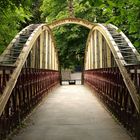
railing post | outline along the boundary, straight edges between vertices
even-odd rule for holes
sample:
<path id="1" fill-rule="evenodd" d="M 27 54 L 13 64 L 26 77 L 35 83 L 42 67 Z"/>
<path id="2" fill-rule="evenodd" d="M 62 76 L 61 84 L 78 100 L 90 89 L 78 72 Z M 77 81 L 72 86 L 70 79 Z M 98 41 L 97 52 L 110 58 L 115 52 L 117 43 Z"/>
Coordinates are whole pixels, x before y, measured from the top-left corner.
<path id="1" fill-rule="evenodd" d="M 81 81 L 81 85 L 84 85 L 84 69 L 82 72 Z"/>
<path id="2" fill-rule="evenodd" d="M 138 119 L 136 132 L 137 138 L 137 140 L 140 140 L 140 113 L 138 113 Z M 140 109 L 140 98 L 139 100 L 139 111 Z M 138 91 L 139 91 L 139 90 L 138 89 Z"/>
<path id="3" fill-rule="evenodd" d="M 113 68 L 106 68 L 86 70 L 85 79 L 85 83 L 98 92 L 98 96 L 105 104 L 108 108 L 123 125 L 129 132 L 137 138 L 137 140 L 140 140 L 140 111 L 137 110 L 132 99 L 126 86 L 123 80 L 123 78 L 118 68 L 116 67 Z M 131 77 L 137 86 L 139 87 L 140 84 L 140 74 L 135 72 L 135 74 L 133 68 L 131 70 L 130 67 L 127 69 L 132 71 L 130 72 Z M 139 110 L 140 108 L 140 99 L 139 101 Z M 140 97 L 139 94 L 138 97 Z M 140 90 L 139 88 L 137 89 Z"/>
<path id="4" fill-rule="evenodd" d="M 37 69 L 23 68 L 19 76 L 16 84 L 13 90 L 5 108 L 2 115 L 0 117 L 0 140 L 3 140 L 13 129 L 17 127 L 29 112 L 38 104 L 48 91 L 49 90 L 55 86 L 59 81 L 58 82 L 59 71 L 53 70 L 41 69 Z M 10 68 L 4 67 L 2 68 L 0 68 L 0 71 L 3 71 L 0 74 L 0 88 L 1 90 L 3 86 L 5 86 L 10 74 L 13 69 L 14 68 Z"/>
<path id="5" fill-rule="evenodd" d="M 138 114 L 138 118 L 136 119 L 138 119 L 136 123 L 136 136 L 137 140 L 140 140 L 140 114 Z"/>

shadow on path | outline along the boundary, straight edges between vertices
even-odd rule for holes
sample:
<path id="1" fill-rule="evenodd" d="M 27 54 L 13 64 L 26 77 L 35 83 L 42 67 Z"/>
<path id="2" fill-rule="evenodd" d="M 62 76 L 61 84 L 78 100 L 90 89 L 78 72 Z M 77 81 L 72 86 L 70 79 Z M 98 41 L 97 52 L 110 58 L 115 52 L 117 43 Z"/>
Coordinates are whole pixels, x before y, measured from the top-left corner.
<path id="1" fill-rule="evenodd" d="M 70 85 L 66 86 L 61 86 L 57 88 L 51 93 L 48 96 L 33 112 L 27 120 L 25 121 L 26 127 L 20 130 L 20 131 L 17 135 L 13 136 L 12 140 L 131 140 L 131 138 L 124 129 L 124 128 L 114 121 L 110 115 L 103 107 L 96 97 L 92 94 L 90 90 L 85 87 L 81 85 Z"/>

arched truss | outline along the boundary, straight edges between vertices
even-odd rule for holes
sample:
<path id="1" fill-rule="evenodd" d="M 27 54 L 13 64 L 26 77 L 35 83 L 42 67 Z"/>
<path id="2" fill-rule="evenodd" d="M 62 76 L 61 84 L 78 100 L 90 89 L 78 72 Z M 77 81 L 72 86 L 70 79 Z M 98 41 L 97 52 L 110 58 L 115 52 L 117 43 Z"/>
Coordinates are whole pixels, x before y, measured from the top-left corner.
<path id="1" fill-rule="evenodd" d="M 21 71 L 25 68 L 45 69 L 54 70 L 58 70 L 58 57 L 54 41 L 51 30 L 52 29 L 61 25 L 72 23 L 70 24 L 76 24 L 81 25 L 91 30 L 88 37 L 87 44 L 85 52 L 85 70 L 105 68 L 113 67 L 117 66 L 121 74 L 138 113 L 140 112 L 140 108 L 139 104 L 140 98 L 136 88 L 130 76 L 128 71 L 125 66 L 130 65 L 139 64 L 140 60 L 140 56 L 139 54 L 123 32 L 121 32 L 114 26 L 110 24 L 109 25 L 92 23 L 85 20 L 74 18 L 68 18 L 56 21 L 48 25 L 44 24 L 33 24 L 23 29 L 12 41 L 7 48 L 0 57 L 0 79 L 6 79 L 2 83 L 0 80 L 0 117 L 4 110 L 5 115 L 5 107 L 8 102 L 8 107 L 15 107 L 15 115 L 16 111 L 20 112 L 19 108 L 20 96 L 23 92 L 17 91 L 21 94 L 15 96 L 14 94 L 10 94 L 14 91 L 20 73 L 24 74 L 24 69 L 22 73 Z M 46 74 L 47 80 L 52 84 L 50 87 L 55 85 L 59 80 L 59 74 L 55 74 L 51 72 Z M 43 75 L 43 76 L 37 73 L 43 80 L 43 85 L 39 87 L 46 87 Z M 25 77 L 28 75 L 26 82 L 30 79 L 30 74 L 27 69 Z M 16 90 L 20 90 L 22 85 L 18 85 Z M 11 114 L 10 108 L 8 111 L 9 119 Z M 28 96 L 28 88 L 26 91 L 26 96 Z M 25 102 L 21 107 L 23 107 L 27 99 L 25 97 Z M 17 106 L 14 106 L 15 99 Z M 31 83 L 34 83 L 34 79 L 32 79 Z M 48 79 L 50 74 L 52 78 Z M 13 95 L 14 99 L 9 96 Z M 35 88 L 31 86 L 31 90 Z M 36 95 L 36 90 L 34 90 L 34 91 Z M 45 72 L 40 71 L 44 74 Z M 3 71 L 3 66 L 5 70 Z M 1 87 L 2 84 L 3 90 Z M 3 74 L 1 77 L 1 73 Z M 57 82 L 54 81 L 57 80 Z"/>
<path id="2" fill-rule="evenodd" d="M 58 63 L 57 52 L 55 48 L 55 43 L 50 28 L 44 24 L 40 24 L 38 25 L 31 25 L 25 28 L 18 34 L 16 36 L 9 45 L 3 53 L 0 58 L 0 64 L 5 66 L 5 65 L 18 67 L 22 67 L 24 64 L 32 68 L 41 68 L 58 70 Z"/>
<path id="3" fill-rule="evenodd" d="M 69 24 L 69 23 L 81 25 L 91 29 L 88 39 L 85 54 L 86 54 L 85 59 L 85 70 L 101 68 L 108 67 L 118 66 L 123 77 L 125 83 L 130 93 L 136 107 L 139 113 L 139 99 L 136 88 L 129 75 L 124 65 L 138 64 L 140 60 L 140 56 L 136 50 L 128 39 L 123 33 L 118 31 L 116 27 L 112 25 L 94 24 L 85 20 L 74 18 L 66 18 L 52 23 L 47 26 L 44 24 L 31 25 L 22 30 L 13 40 L 1 56 L 0 59 L 0 65 L 6 66 L 10 66 L 14 67 L 14 72 L 10 75 L 10 79 L 6 85 L 6 87 L 3 92 L 3 93 L 0 97 L 0 114 L 1 114 L 14 87 L 16 83 L 18 77 L 23 67 L 40 68 L 58 70 L 58 63 L 57 52 L 56 52 L 54 40 L 52 36 L 51 29 L 64 24 Z"/>
<path id="4" fill-rule="evenodd" d="M 128 38 L 124 35 L 124 33 L 119 31 L 118 28 L 111 24 L 107 25 L 103 24 L 97 24 L 96 26 L 92 28 L 88 37 L 87 44 L 85 52 L 85 70 L 95 69 L 113 67 L 118 66 L 119 69 L 122 75 L 124 81 L 132 98 L 133 101 L 138 112 L 140 112 L 139 101 L 139 96 L 137 92 L 137 90 L 125 66 L 130 65 L 139 64 L 140 60 L 140 56 L 136 49 L 135 48 L 131 43 Z"/>
<path id="5" fill-rule="evenodd" d="M 0 96 L 0 116 L 8 100 L 13 89 L 16 84 L 18 77 L 23 67 L 24 68 L 34 68 L 43 69 L 58 70 L 58 57 L 57 52 L 55 47 L 55 43 L 50 29 L 47 25 L 43 24 L 33 24 L 25 28 L 20 32 L 19 32 L 6 49 L 0 57 L 0 66 L 3 67 L 12 67 L 13 71 L 10 75 L 10 79 L 7 81 L 6 86 L 2 92 Z"/>
<path id="6" fill-rule="evenodd" d="M 50 24 L 49 25 L 50 29 L 52 29 L 61 25 L 70 24 L 76 24 L 81 25 L 87 28 L 92 29 L 95 24 L 92 23 L 86 20 L 78 18 L 64 18 L 66 19 L 62 19 L 60 20 L 54 21 Z"/>

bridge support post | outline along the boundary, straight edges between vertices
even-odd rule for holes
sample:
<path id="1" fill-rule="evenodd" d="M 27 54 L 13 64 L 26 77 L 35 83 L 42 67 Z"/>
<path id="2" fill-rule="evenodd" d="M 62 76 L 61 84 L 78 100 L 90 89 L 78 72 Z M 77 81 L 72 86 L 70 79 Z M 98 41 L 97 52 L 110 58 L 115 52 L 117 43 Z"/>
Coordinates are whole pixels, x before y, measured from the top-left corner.
<path id="1" fill-rule="evenodd" d="M 97 47 L 97 31 L 95 29 L 94 34 L 94 52 L 95 58 L 94 56 L 95 62 L 94 60 L 95 66 L 94 68 L 97 68 L 98 66 L 97 62 L 98 64 L 97 59 L 98 57 L 97 50 L 98 52 Z"/>
<path id="2" fill-rule="evenodd" d="M 52 46 L 51 48 L 52 44 L 51 38 L 48 39 L 50 39 L 49 42 L 49 69 L 52 69 Z"/>
<path id="3" fill-rule="evenodd" d="M 102 35 L 103 34 L 99 33 L 99 46 L 100 58 L 100 68 L 104 67 L 103 66 L 103 55 L 102 50 L 103 42 Z"/>
<path id="4" fill-rule="evenodd" d="M 44 54 L 43 49 L 43 44 L 44 46 L 43 42 L 44 36 L 43 32 L 40 36 L 40 53 L 39 51 L 40 55 L 39 54 L 40 58 L 40 63 L 39 61 L 40 65 L 40 68 L 43 68 L 43 63 L 42 65 L 43 59 L 43 52 Z"/>
<path id="5" fill-rule="evenodd" d="M 138 114 L 138 121 L 135 123 L 137 123 L 136 126 L 136 134 L 137 140 L 140 140 L 140 114 Z"/>

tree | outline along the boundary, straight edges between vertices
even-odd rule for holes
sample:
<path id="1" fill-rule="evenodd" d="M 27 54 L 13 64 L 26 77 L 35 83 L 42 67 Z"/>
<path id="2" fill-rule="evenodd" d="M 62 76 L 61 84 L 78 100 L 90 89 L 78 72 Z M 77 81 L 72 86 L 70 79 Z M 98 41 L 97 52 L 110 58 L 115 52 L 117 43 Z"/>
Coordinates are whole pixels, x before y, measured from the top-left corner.
<path id="1" fill-rule="evenodd" d="M 58 27 L 54 32 L 55 35 L 56 33 L 55 39 L 56 37 L 56 44 L 59 51 L 60 62 L 63 69 L 64 68 L 71 68 L 75 69 L 75 67 L 82 66 L 83 66 L 83 62 L 84 56 L 85 45 L 87 37 L 89 30 L 85 28 L 78 25 L 66 25 L 62 27 Z M 82 33 L 81 31 L 82 29 Z"/>
<path id="2" fill-rule="evenodd" d="M 47 19 L 48 23 L 52 22 L 52 21 L 65 18 L 69 16 L 68 9 L 68 0 L 35 0 L 37 1 L 31 0 L 5 0 L 0 2 L 0 17 L 1 21 L 0 26 L 0 51 L 3 50 L 3 47 L 7 46 L 12 38 L 14 37 L 16 33 L 24 27 L 31 23 L 39 23 L 43 22 Z M 74 11 L 75 17 L 86 19 L 92 22 L 105 23 L 111 23 L 117 26 L 127 35 L 134 45 L 136 47 L 140 50 L 140 1 L 138 0 L 98 0 L 74 0 Z M 56 38 L 57 44 L 60 54 L 60 60 L 63 61 L 63 67 L 70 67 L 79 63 L 83 62 L 83 57 L 78 54 L 83 54 L 85 46 L 86 40 L 89 30 L 75 25 L 67 25 L 69 26 L 58 27 L 54 32 Z M 71 55 L 76 56 L 80 56 L 80 60 L 77 61 L 77 57 L 71 57 Z M 66 57 L 68 59 L 62 59 Z"/>
<path id="3" fill-rule="evenodd" d="M 90 17 L 90 20 L 93 21 L 93 20 L 92 16 L 90 16 L 91 14 L 97 17 L 97 22 L 106 23 L 111 23 L 119 27 L 128 37 L 132 42 L 137 49 L 140 50 L 140 12 L 140 1 L 138 0 L 106 0 L 81 0 L 81 2 L 79 2 L 85 6 L 85 4 L 89 3 L 89 4 L 92 8 L 92 10 L 89 10 L 87 13 L 87 17 Z"/>
<path id="4" fill-rule="evenodd" d="M 0 27 L 0 54 L 9 43 L 17 33 L 18 31 L 19 33 L 19 30 L 22 24 L 23 23 L 30 19 L 31 15 L 26 4 L 28 4 L 26 2 L 28 1 L 19 1 L 14 0 L 12 1 L 7 0 L 3 1 L 0 1 L 0 20 L 1 18 Z M 26 5 L 26 9 L 25 6 L 25 4 Z"/>
<path id="5" fill-rule="evenodd" d="M 98 21 L 96 22 L 101 23 L 111 23 L 115 25 L 121 29 L 128 37 L 137 48 L 140 49 L 140 1 L 138 0 L 108 0 L 74 0 L 74 9 L 75 17 L 86 19 L 92 22 Z M 57 42 L 58 49 L 60 50 L 60 60 L 63 61 L 64 66 L 62 67 L 67 67 L 74 64 L 71 62 L 67 63 L 70 58 L 71 53 L 69 52 L 76 52 L 75 48 L 79 49 L 79 50 L 84 48 L 85 44 L 81 35 L 79 33 L 77 37 L 76 31 L 78 30 L 78 32 L 82 33 L 86 32 L 85 36 L 87 36 L 87 32 L 85 28 L 80 28 L 77 26 L 73 26 L 65 27 L 67 26 L 59 28 L 53 33 L 55 33 Z M 42 17 L 47 17 L 48 21 L 50 22 L 57 19 L 61 19 L 69 16 L 68 15 L 67 1 L 61 0 L 59 2 L 56 0 L 44 0 L 41 8 L 43 12 Z M 71 46 L 75 46 L 74 45 L 78 46 L 78 48 L 76 47 L 72 48 Z M 84 36 L 84 40 L 86 43 L 86 40 Z M 71 59 L 71 61 L 75 61 L 74 60 Z M 75 30 L 72 32 L 70 31 Z M 68 60 L 67 59 L 63 58 L 68 58 Z M 76 58 L 75 60 L 76 63 Z"/>
<path id="6" fill-rule="evenodd" d="M 54 34 L 56 39 L 56 45 L 59 51 L 60 62 L 62 67 L 65 68 L 71 68 L 75 69 L 75 67 L 80 66 L 78 65 L 83 66 L 84 53 L 84 49 L 86 45 L 86 41 L 88 34 L 89 30 L 85 28 L 78 25 L 64 25 L 66 26 L 59 27 L 54 30 Z M 49 23 L 55 20 L 61 19 L 65 18 L 69 16 L 68 9 L 68 5 L 67 1 L 63 0 L 60 0 L 59 2 L 56 0 L 44 0 L 41 9 L 43 12 L 42 17 L 47 17 Z M 88 9 L 90 5 L 87 5 L 86 9 L 82 4 L 80 4 L 78 0 L 75 0 L 74 7 L 76 9 L 75 12 L 75 16 L 82 17 L 84 16 L 84 11 Z M 86 18 L 86 15 L 85 16 Z"/>

